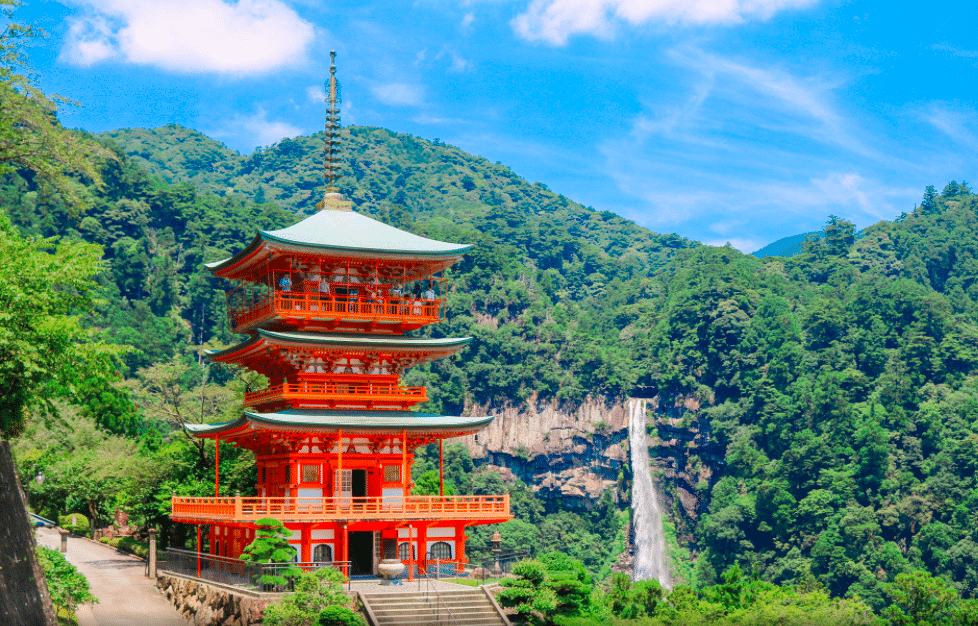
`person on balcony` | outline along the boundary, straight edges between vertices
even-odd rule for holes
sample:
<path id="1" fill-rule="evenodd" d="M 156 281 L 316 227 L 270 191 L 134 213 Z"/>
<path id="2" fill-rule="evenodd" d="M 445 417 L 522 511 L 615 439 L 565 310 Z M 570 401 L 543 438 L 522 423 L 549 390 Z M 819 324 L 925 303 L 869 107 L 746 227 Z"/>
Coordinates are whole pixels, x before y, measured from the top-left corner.
<path id="1" fill-rule="evenodd" d="M 331 308 L 327 302 L 330 300 L 331 291 L 330 290 L 330 285 L 325 274 L 322 274 L 320 280 L 318 288 L 322 311 L 331 310 Z"/>
<path id="2" fill-rule="evenodd" d="M 429 286 L 427 290 L 424 293 L 424 299 L 427 301 L 434 301 L 435 299 L 435 293 L 431 286 Z"/>

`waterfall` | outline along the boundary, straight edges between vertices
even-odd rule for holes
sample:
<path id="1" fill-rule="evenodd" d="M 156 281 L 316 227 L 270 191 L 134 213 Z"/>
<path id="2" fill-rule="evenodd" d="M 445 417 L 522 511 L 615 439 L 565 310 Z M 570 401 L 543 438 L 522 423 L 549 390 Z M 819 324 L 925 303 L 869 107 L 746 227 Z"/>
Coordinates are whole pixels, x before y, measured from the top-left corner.
<path id="1" fill-rule="evenodd" d="M 629 440 L 631 463 L 633 474 L 632 499 L 632 524 L 634 532 L 635 555 L 633 580 L 656 579 L 666 589 L 673 587 L 668 565 L 668 554 L 665 544 L 662 513 L 660 509 L 658 493 L 653 482 L 648 451 L 646 401 L 641 399 L 629 399 Z"/>

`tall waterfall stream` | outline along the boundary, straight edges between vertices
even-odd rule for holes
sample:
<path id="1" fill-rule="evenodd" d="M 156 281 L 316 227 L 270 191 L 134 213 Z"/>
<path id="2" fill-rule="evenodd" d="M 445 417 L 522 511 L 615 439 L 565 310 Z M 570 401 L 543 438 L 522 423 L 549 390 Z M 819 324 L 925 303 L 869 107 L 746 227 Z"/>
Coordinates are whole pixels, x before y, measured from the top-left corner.
<path id="1" fill-rule="evenodd" d="M 635 545 L 634 580 L 656 579 L 665 589 L 672 588 L 672 581 L 669 571 L 669 560 L 665 542 L 659 496 L 653 481 L 648 452 L 646 401 L 641 399 L 629 399 L 629 445 L 633 475 L 632 498 L 634 541 Z"/>

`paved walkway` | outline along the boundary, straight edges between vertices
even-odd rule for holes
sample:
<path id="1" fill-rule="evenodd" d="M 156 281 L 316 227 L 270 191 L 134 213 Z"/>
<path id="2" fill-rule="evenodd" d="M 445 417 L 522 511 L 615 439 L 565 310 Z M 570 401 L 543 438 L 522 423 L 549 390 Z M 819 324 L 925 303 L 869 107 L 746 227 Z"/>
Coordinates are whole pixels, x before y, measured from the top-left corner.
<path id="1" fill-rule="evenodd" d="M 395 585 L 381 585 L 380 580 L 354 580 L 348 585 L 344 585 L 344 589 L 350 589 L 370 594 L 377 593 L 424 593 L 428 591 L 457 591 L 478 588 L 444 580 L 418 578 L 413 582 L 404 581 Z"/>
<path id="2" fill-rule="evenodd" d="M 145 575 L 145 563 L 134 556 L 119 554 L 114 548 L 79 538 L 69 537 L 66 557 L 89 581 L 93 595 L 101 602 L 93 606 L 80 608 L 78 612 L 79 626 L 187 626 L 187 623 L 165 599 Z M 40 528 L 38 532 L 38 540 L 41 545 L 57 549 L 60 544 L 60 535 L 56 529 Z"/>

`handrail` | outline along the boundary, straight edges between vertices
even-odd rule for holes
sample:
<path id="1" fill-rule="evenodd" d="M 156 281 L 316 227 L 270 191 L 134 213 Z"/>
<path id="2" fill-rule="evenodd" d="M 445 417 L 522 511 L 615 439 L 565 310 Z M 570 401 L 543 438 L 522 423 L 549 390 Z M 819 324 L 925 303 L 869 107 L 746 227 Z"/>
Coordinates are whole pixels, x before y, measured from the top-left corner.
<path id="1" fill-rule="evenodd" d="M 365 294 L 361 295 L 325 295 L 314 292 L 276 290 L 253 298 L 243 303 L 238 303 L 228 299 L 228 314 L 236 327 L 242 327 L 272 314 L 305 317 L 333 317 L 340 315 L 356 319 L 376 319 L 403 320 L 429 323 L 443 319 L 445 298 L 427 299 L 416 297 L 395 297 Z"/>
<path id="2" fill-rule="evenodd" d="M 444 600 L 441 595 L 437 585 L 436 585 L 434 589 L 436 597 L 441 605 L 445 608 L 448 613 L 448 615 L 454 625 L 454 626 L 458 626 L 458 622 L 455 617 L 451 609 Z M 443 621 L 441 620 L 440 607 L 439 608 L 439 625 Z M 430 590 L 430 581 L 429 583 L 429 592 Z M 427 575 L 425 579 L 428 579 Z"/>
<path id="3" fill-rule="evenodd" d="M 242 587 L 254 587 L 259 577 L 271 573 L 294 568 L 306 570 L 332 566 L 342 572 L 349 585 L 351 561 L 298 562 L 278 563 L 258 563 L 230 557 L 175 548 L 167 548 L 162 554 L 163 558 L 159 563 L 160 570 Z"/>
<path id="4" fill-rule="evenodd" d="M 245 406 L 252 406 L 277 399 L 336 400 L 340 401 L 361 400 L 374 402 L 387 400 L 394 402 L 423 402 L 427 400 L 427 387 L 402 387 L 394 383 L 354 383 L 327 381 L 329 382 L 319 382 L 285 383 L 245 393 Z"/>
<path id="5" fill-rule="evenodd" d="M 305 497 L 300 495 L 285 497 L 196 497 L 172 496 L 172 517 L 186 519 L 209 519 L 246 520 L 264 517 L 285 517 L 291 519 L 345 519 L 349 517 L 387 519 L 409 519 L 422 515 L 430 515 L 442 518 L 469 518 L 475 515 L 489 515 L 493 518 L 510 517 L 509 494 L 498 495 L 466 496 L 422 496 L 418 495 L 369 497 L 332 496 L 324 497 Z"/>

